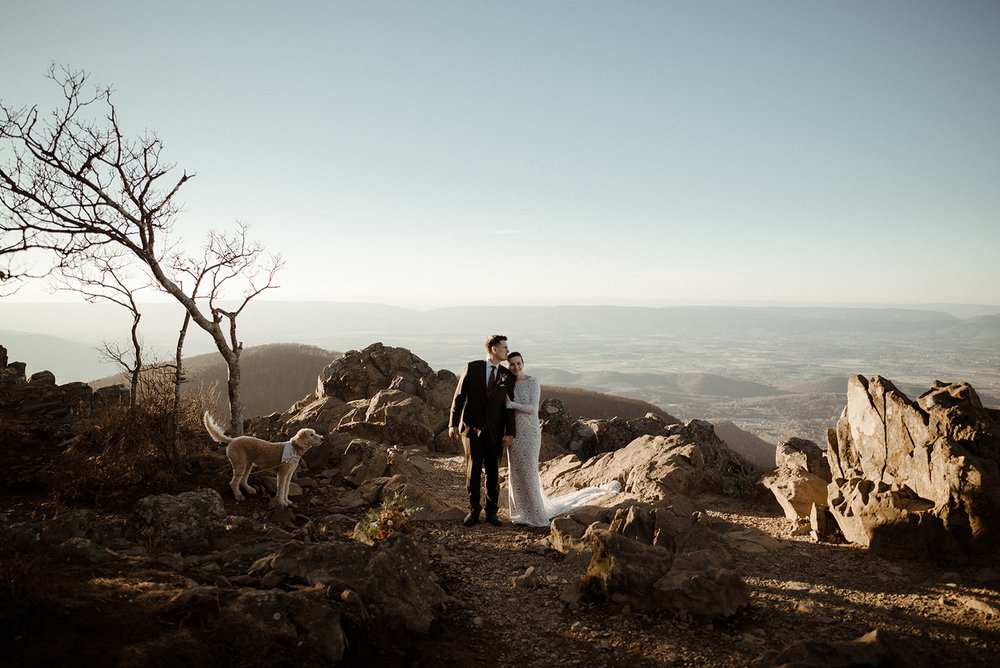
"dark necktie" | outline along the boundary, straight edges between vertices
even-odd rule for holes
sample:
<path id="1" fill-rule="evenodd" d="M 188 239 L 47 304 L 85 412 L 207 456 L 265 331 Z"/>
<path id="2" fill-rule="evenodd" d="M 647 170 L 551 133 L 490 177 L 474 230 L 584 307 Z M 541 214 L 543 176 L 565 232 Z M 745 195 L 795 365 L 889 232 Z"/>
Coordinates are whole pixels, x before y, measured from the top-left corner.
<path id="1" fill-rule="evenodd" d="M 490 365 L 490 372 L 489 376 L 488 389 L 492 389 L 495 382 L 496 376 L 496 368 L 494 365 Z"/>

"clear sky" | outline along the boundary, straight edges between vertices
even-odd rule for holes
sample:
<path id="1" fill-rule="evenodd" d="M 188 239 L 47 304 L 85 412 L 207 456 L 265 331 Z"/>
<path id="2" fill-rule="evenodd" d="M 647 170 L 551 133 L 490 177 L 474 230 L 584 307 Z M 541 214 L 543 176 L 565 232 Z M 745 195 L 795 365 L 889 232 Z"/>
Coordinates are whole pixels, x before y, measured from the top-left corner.
<path id="1" fill-rule="evenodd" d="M 927 1 L 389 2 L 151 2 L 4 0 L 0 22 L 0 96 L 7 104 L 54 107 L 59 90 L 43 77 L 51 62 L 89 71 L 94 83 L 112 84 L 123 125 L 131 131 L 153 130 L 164 140 L 168 159 L 197 176 L 182 189 L 177 231 L 195 248 L 205 228 L 232 228 L 239 220 L 288 262 L 270 299 L 378 302 L 419 308 L 463 304 L 660 304 L 733 300 L 838 303 L 1000 303 L 1000 2 Z"/>

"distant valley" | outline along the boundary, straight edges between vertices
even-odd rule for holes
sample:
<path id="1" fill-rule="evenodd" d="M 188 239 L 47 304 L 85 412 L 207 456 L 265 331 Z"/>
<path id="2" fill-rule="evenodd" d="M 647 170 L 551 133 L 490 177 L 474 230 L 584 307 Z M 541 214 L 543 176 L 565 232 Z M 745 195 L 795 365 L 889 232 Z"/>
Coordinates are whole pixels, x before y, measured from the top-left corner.
<path id="1" fill-rule="evenodd" d="M 410 349 L 436 369 L 459 371 L 465 361 L 482 355 L 482 341 L 491 331 L 508 334 L 512 348 L 524 353 L 528 372 L 540 377 L 543 383 L 615 394 L 648 402 L 679 418 L 728 421 L 773 443 L 794 434 L 823 443 L 826 428 L 832 427 L 845 403 L 846 380 L 851 374 L 881 375 L 892 380 L 913 399 L 935 380 L 969 380 L 987 405 L 1000 405 L 1000 307 L 964 307 L 964 318 L 942 310 L 884 308 L 750 307 L 689 307 L 643 308 L 607 307 L 458 308 L 420 311 L 377 305 L 325 303 L 262 302 L 252 304 L 240 320 L 240 334 L 247 348 L 274 343 L 294 343 L 324 351 L 360 349 L 375 341 Z M 1 303 L 0 344 L 8 348 L 10 359 L 27 362 L 29 374 L 44 368 L 54 371 L 59 382 L 98 379 L 115 371 L 99 361 L 95 350 L 103 339 L 124 340 L 128 327 L 124 314 L 109 305 Z M 142 333 L 147 346 L 165 358 L 172 349 L 181 318 L 176 306 L 156 303 L 144 312 Z M 199 330 L 191 329 L 187 351 L 189 357 L 214 352 L 210 340 Z"/>

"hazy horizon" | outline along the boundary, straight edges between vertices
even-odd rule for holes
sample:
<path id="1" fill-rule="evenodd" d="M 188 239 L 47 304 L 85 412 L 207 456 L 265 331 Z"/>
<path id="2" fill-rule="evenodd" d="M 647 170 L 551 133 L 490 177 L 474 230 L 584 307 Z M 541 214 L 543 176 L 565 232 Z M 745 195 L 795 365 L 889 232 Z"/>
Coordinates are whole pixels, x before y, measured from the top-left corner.
<path id="1" fill-rule="evenodd" d="M 868 302 L 762 300 L 687 300 L 683 299 L 658 301 L 648 300 L 620 301 L 616 303 L 596 302 L 560 302 L 519 305 L 502 302 L 494 303 L 468 303 L 448 304 L 431 302 L 420 304 L 398 302 L 303 298 L 299 299 L 279 298 L 280 290 L 257 297 L 251 304 L 274 303 L 321 304 L 367 306 L 377 306 L 424 312 L 450 309 L 515 308 L 535 309 L 580 307 L 658 309 L 677 307 L 790 308 L 869 309 L 873 310 L 888 309 L 941 311 L 962 318 L 983 315 L 1000 315 L 1000 303 L 942 302 L 896 302 L 890 303 Z M 41 296 L 29 291 L 0 296 L 0 310 L 4 303 L 21 305 L 82 304 L 90 303 L 79 295 L 69 292 L 57 292 Z M 161 293 L 156 299 L 137 302 L 140 307 L 147 305 L 175 305 L 178 309 L 182 308 L 173 297 Z M 235 300 L 220 300 L 220 303 L 230 303 Z M 108 302 L 103 302 L 109 306 L 114 306 Z"/>

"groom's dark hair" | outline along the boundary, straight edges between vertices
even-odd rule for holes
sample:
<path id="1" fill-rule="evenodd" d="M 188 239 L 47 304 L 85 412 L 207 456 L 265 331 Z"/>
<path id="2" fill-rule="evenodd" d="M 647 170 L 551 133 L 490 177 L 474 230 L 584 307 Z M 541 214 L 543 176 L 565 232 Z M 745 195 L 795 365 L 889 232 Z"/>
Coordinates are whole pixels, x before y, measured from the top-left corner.
<path id="1" fill-rule="evenodd" d="M 508 340 L 506 336 L 499 334 L 493 334 L 488 337 L 485 343 L 485 348 L 488 353 L 492 347 L 497 345 Z"/>

